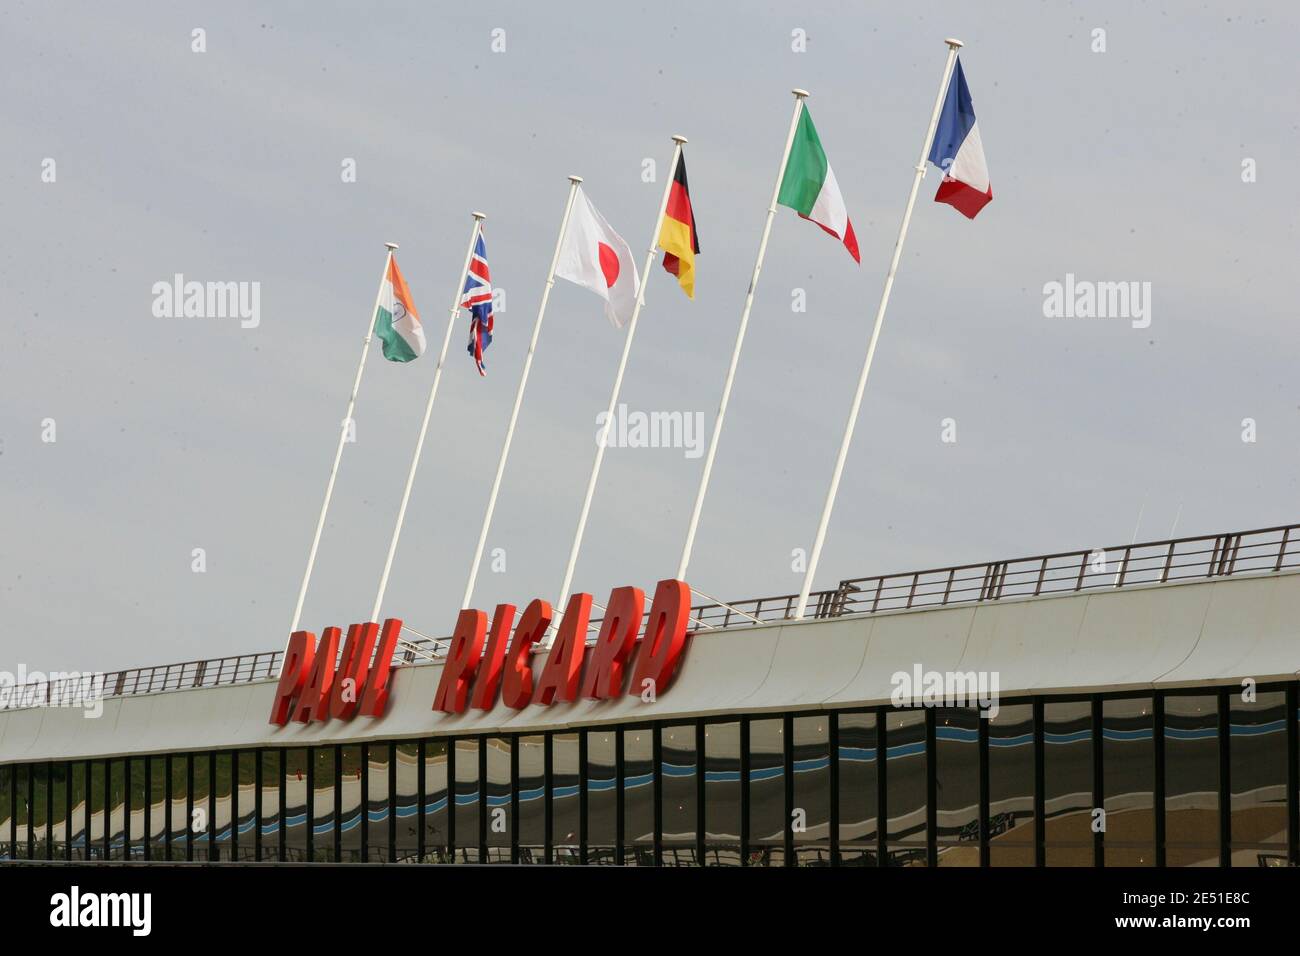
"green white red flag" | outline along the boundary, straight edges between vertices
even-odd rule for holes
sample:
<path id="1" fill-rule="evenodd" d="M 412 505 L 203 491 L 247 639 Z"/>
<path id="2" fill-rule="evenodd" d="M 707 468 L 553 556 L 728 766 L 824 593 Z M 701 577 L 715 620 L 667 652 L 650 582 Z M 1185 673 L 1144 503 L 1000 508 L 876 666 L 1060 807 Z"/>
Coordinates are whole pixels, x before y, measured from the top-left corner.
<path id="1" fill-rule="evenodd" d="M 783 176 L 778 198 L 779 204 L 795 210 L 800 216 L 813 222 L 842 242 L 854 260 L 860 263 L 858 244 L 841 192 L 806 105 L 802 110 Z"/>

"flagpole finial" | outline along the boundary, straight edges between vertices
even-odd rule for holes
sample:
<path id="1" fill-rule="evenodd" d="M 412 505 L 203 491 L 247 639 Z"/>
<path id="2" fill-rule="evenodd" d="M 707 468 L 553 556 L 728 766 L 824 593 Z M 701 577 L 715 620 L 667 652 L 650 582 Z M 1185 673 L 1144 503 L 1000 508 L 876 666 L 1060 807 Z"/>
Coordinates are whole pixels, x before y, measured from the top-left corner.
<path id="1" fill-rule="evenodd" d="M 576 175 L 571 175 L 567 178 L 574 184 L 579 184 L 583 182 L 583 177 Z"/>
<path id="2" fill-rule="evenodd" d="M 953 38 L 948 38 L 944 41 L 952 50 L 960 49 L 964 45 L 961 40 Z"/>
<path id="3" fill-rule="evenodd" d="M 674 134 L 671 138 L 676 143 L 685 145 L 688 141 L 687 137 L 679 134 Z"/>
<path id="4" fill-rule="evenodd" d="M 391 242 L 385 242 L 386 248 L 391 251 L 396 251 L 399 247 L 397 243 Z"/>
<path id="5" fill-rule="evenodd" d="M 486 215 L 478 211 L 472 212 L 472 216 L 475 220 L 482 221 L 486 219 Z"/>
<path id="6" fill-rule="evenodd" d="M 791 92 L 796 97 L 800 99 L 806 98 L 811 95 L 808 91 L 800 88 L 794 88 Z"/>

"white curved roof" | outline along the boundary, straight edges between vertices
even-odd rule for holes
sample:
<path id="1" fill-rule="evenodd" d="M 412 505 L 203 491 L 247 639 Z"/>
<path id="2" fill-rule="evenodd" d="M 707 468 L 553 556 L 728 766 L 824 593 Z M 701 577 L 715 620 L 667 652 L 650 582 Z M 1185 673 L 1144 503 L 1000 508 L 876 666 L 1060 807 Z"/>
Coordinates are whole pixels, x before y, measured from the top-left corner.
<path id="1" fill-rule="evenodd" d="M 394 670 L 388 713 L 383 717 L 276 727 L 267 721 L 276 684 L 272 681 L 107 699 L 99 719 L 87 719 L 79 708 L 41 708 L 0 713 L 0 762 L 403 738 L 460 733 L 523 732 L 607 723 L 886 704 L 892 692 L 891 676 L 897 671 L 997 671 L 1001 697 L 1165 688 L 1236 682 L 1249 677 L 1261 682 L 1296 679 L 1300 665 L 1300 572 L 1246 576 L 969 605 L 704 631 L 692 638 L 675 682 L 652 704 L 635 697 L 513 710 L 504 707 L 452 716 L 431 711 L 441 664 L 409 666 Z"/>

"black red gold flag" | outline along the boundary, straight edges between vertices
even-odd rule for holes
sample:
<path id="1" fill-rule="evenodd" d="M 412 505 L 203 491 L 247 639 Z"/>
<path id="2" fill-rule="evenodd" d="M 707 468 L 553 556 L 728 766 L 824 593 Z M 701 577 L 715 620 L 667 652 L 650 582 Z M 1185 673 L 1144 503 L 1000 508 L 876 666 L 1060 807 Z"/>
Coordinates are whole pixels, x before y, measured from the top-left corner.
<path id="1" fill-rule="evenodd" d="M 680 286 L 690 298 L 694 298 L 695 256 L 700 252 L 683 153 L 677 164 L 658 243 L 659 247 L 665 250 L 663 265 L 667 271 L 677 277 Z"/>

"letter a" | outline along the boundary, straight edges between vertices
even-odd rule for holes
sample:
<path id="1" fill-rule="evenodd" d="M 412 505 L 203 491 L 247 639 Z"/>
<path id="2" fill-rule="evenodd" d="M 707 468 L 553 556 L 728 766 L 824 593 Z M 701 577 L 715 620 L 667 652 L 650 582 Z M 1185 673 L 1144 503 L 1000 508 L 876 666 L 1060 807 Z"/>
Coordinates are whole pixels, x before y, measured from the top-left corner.
<path id="1" fill-rule="evenodd" d="M 634 647 L 641 624 L 645 600 L 644 591 L 634 587 L 619 587 L 611 592 L 604 615 L 600 632 L 592 651 L 592 655 L 582 682 L 581 698 L 602 699 L 617 697 L 622 693 L 626 663 Z"/>
<path id="2" fill-rule="evenodd" d="M 590 594 L 578 593 L 571 597 L 557 636 L 538 681 L 532 699 L 534 703 L 549 705 L 558 700 L 570 702 L 576 699 L 585 648 L 585 641 L 593 598 Z"/>

